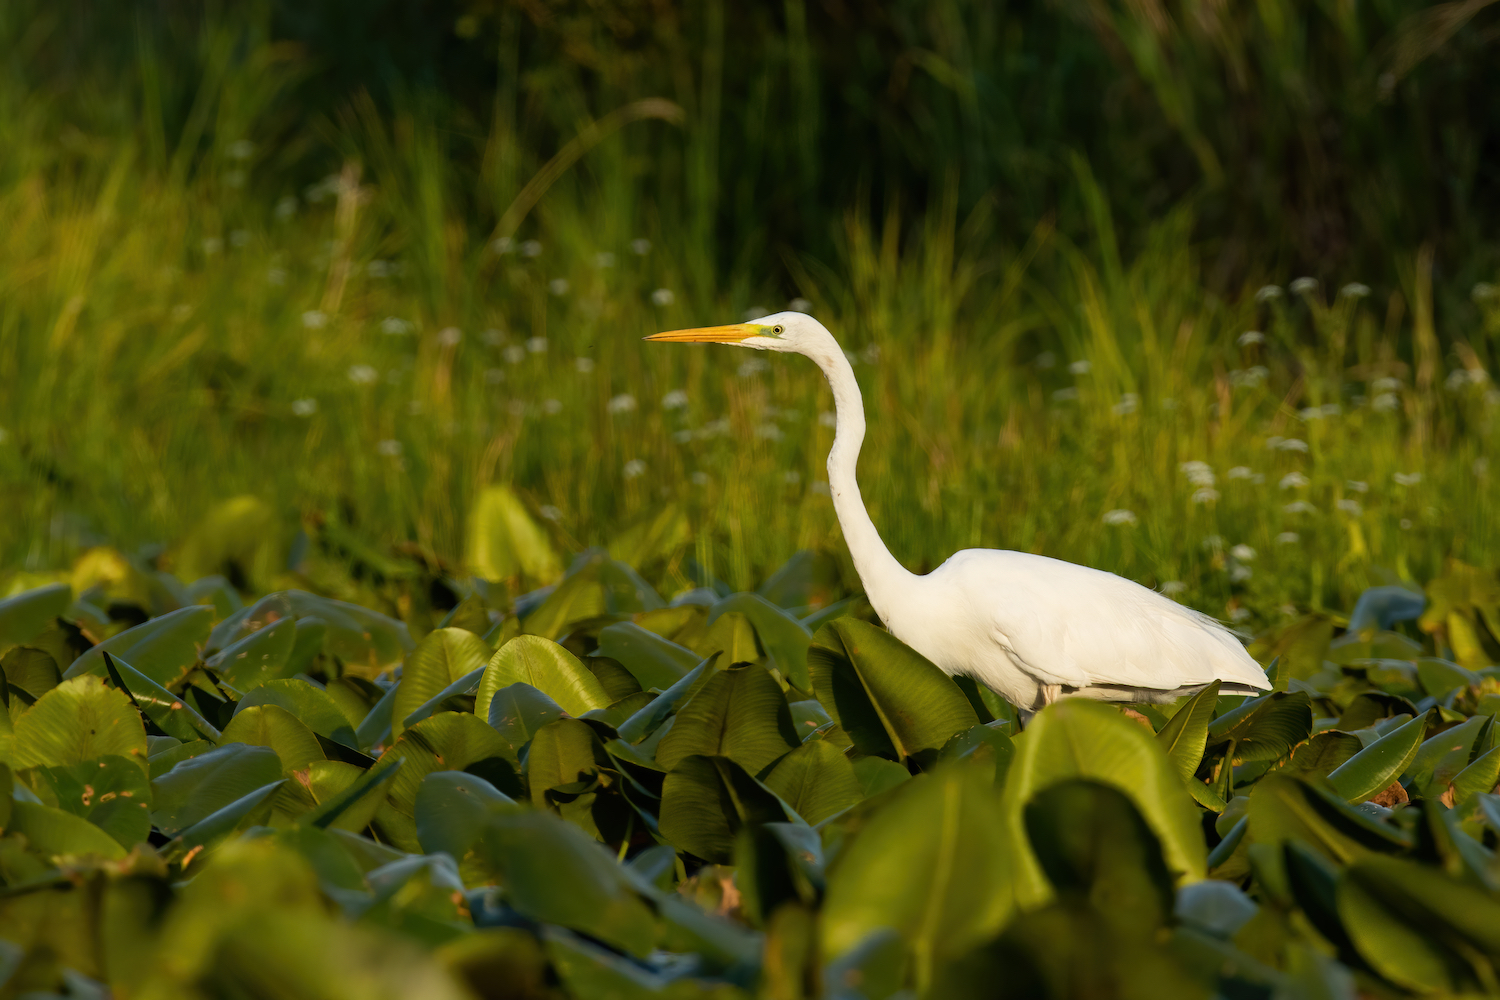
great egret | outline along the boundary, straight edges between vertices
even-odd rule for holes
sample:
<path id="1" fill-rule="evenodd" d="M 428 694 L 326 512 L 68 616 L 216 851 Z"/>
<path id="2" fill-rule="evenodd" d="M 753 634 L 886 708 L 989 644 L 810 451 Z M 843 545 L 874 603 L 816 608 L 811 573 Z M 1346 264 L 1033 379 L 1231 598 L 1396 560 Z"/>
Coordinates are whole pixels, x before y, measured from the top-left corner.
<path id="1" fill-rule="evenodd" d="M 812 316 L 784 311 L 749 323 L 657 333 L 647 341 L 720 343 L 807 356 L 819 366 L 833 391 L 837 433 L 827 461 L 831 499 L 869 602 L 890 631 L 950 675 L 972 676 L 1023 710 L 1034 711 L 1065 695 L 1112 701 L 1166 703 L 1220 680 L 1222 695 L 1247 695 L 1270 688 L 1266 675 L 1231 632 L 1216 621 L 1118 575 L 1044 556 L 1007 550 L 975 549 L 960 551 L 926 576 L 910 573 L 888 551 L 864 507 L 856 478 L 856 463 L 866 426 L 861 395 L 850 362 L 830 332 Z"/>

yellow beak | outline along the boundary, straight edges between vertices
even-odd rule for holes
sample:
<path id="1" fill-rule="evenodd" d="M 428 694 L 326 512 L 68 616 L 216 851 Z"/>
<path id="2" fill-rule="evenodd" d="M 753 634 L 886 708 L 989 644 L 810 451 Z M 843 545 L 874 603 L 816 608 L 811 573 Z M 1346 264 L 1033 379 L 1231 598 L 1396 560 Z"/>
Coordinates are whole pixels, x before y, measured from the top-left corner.
<path id="1" fill-rule="evenodd" d="M 642 338 L 647 341 L 660 342 L 737 343 L 759 334 L 761 329 L 758 325 L 749 323 L 661 332 Z"/>

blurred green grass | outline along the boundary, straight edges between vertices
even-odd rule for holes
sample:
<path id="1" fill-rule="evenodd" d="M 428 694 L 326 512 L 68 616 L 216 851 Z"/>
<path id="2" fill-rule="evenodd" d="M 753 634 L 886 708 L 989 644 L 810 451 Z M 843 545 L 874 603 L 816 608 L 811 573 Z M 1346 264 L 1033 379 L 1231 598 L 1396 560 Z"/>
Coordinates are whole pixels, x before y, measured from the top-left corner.
<path id="1" fill-rule="evenodd" d="M 772 237 L 732 247 L 728 268 L 716 224 L 717 173 L 700 108 L 690 109 L 675 211 L 650 190 L 649 135 L 675 134 L 672 123 L 647 120 L 589 138 L 513 234 L 498 231 L 544 160 L 504 108 L 482 127 L 417 94 L 391 113 L 366 96 L 289 133 L 287 100 L 309 68 L 254 21 L 204 26 L 189 66 L 158 59 L 140 33 L 131 90 L 47 98 L 16 73 L 0 90 L 0 130 L 13 141 L 0 174 L 0 459 L 0 568 L 35 571 L 61 567 L 95 543 L 148 552 L 181 538 L 220 501 L 249 493 L 281 513 L 288 542 L 301 516 L 331 517 L 379 547 L 411 542 L 454 561 L 463 553 L 466 510 L 484 484 L 513 484 L 562 550 L 609 543 L 673 507 L 688 530 L 640 566 L 671 589 L 706 571 L 744 589 L 800 548 L 842 546 L 823 481 L 831 400 L 807 362 L 728 349 L 643 346 L 638 338 L 659 329 L 731 321 L 802 298 L 854 354 L 872 424 L 860 470 L 871 513 L 897 557 L 919 570 L 971 545 L 1030 549 L 1114 570 L 1221 614 L 1274 620 L 1285 606 L 1346 607 L 1366 585 L 1433 577 L 1449 554 L 1486 566 L 1500 558 L 1491 470 L 1500 398 L 1491 380 L 1500 347 L 1500 302 L 1489 285 L 1435 282 L 1431 247 L 1386 246 L 1389 281 L 1371 296 L 1352 285 L 1295 285 L 1270 252 L 1226 288 L 1220 241 L 1204 239 L 1192 197 L 1117 236 L 1118 210 L 1082 155 L 1065 159 L 1078 225 L 1031 220 L 1029 237 L 1009 239 L 999 201 L 947 186 L 919 213 L 837 207 L 825 252 L 771 251 Z M 308 142 L 338 171 L 305 184 Z M 83 107 L 89 131 L 68 122 Z"/>

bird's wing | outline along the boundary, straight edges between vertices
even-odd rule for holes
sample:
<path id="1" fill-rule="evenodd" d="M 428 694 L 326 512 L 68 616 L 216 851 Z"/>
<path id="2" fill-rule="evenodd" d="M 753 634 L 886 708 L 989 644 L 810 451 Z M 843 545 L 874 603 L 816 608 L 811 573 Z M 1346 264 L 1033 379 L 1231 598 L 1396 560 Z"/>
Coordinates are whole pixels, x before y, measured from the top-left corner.
<path id="1" fill-rule="evenodd" d="M 1099 684 L 1168 691 L 1221 679 L 1260 688 L 1268 687 L 1264 673 L 1233 635 L 1216 622 L 1139 585 L 1109 573 L 1040 556 L 995 550 L 972 550 L 960 572 L 963 588 L 980 616 L 987 616 L 992 636 L 1017 666 L 1041 682 L 1080 688 Z"/>

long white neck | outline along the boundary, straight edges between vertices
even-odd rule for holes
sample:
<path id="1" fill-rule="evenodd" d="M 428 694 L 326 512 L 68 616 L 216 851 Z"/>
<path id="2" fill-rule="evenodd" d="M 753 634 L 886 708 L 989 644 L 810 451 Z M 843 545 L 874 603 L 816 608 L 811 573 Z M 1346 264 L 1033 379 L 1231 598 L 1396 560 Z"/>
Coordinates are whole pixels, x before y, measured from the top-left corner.
<path id="1" fill-rule="evenodd" d="M 886 621 L 905 584 L 916 578 L 892 556 L 883 542 L 863 503 L 856 476 L 857 461 L 866 428 L 862 397 L 849 360 L 831 337 L 828 348 L 807 353 L 822 370 L 833 392 L 836 411 L 836 435 L 827 462 L 830 489 L 837 516 L 856 569 L 866 590 L 866 596 L 882 621 Z"/>

